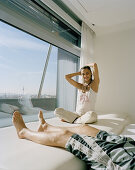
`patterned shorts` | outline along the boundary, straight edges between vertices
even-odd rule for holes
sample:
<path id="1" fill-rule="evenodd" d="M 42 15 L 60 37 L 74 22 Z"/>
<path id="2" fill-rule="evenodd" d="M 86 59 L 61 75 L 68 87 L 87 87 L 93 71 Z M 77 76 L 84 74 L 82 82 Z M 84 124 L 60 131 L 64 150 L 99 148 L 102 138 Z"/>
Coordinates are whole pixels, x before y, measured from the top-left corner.
<path id="1" fill-rule="evenodd" d="M 90 136 L 74 134 L 70 137 L 66 144 L 66 149 L 72 153 L 87 164 L 89 170 L 93 170 L 91 169 L 98 170 L 135 170 L 135 141 L 131 138 L 126 137 L 122 136 L 118 136 L 111 133 L 108 133 L 104 131 L 100 131 L 95 138 Z"/>

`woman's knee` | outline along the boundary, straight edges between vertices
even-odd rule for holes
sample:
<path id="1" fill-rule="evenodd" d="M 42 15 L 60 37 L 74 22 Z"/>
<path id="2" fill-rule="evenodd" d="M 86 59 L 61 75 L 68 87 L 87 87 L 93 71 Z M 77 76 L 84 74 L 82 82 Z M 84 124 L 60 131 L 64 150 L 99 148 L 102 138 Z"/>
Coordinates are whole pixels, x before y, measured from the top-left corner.
<path id="1" fill-rule="evenodd" d="M 93 123 L 97 121 L 97 116 L 96 112 L 92 111 L 90 111 L 86 112 L 82 117 L 81 115 L 81 119 L 82 123 Z"/>

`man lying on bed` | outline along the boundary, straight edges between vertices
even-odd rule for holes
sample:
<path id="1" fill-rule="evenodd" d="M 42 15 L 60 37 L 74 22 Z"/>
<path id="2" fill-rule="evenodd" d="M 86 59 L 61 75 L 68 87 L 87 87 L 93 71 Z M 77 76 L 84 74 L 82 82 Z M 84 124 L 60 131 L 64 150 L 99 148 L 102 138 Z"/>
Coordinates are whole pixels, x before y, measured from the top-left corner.
<path id="1" fill-rule="evenodd" d="M 22 139 L 26 139 L 44 145 L 60 147 L 64 148 L 82 160 L 87 164 L 89 169 L 97 169 L 122 170 L 126 170 L 135 169 L 135 142 L 133 139 L 112 134 L 110 134 L 104 131 L 91 127 L 87 125 L 83 125 L 72 127 L 57 127 L 47 124 L 43 117 L 43 115 L 41 111 L 40 111 L 39 115 L 39 119 L 40 125 L 37 131 L 33 131 L 27 128 L 20 113 L 17 110 L 13 115 L 13 123 L 16 129 L 19 138 Z"/>

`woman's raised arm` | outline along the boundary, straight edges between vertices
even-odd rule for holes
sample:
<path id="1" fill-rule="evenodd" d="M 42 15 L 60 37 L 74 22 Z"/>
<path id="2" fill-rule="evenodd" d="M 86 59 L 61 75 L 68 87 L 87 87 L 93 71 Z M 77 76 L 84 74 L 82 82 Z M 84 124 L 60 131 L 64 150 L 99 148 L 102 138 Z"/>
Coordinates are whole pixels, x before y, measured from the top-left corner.
<path id="1" fill-rule="evenodd" d="M 79 83 L 72 79 L 72 77 L 81 75 L 81 72 L 75 72 L 77 73 L 73 73 L 65 75 L 65 78 L 70 84 L 79 89 L 83 89 L 82 88 L 83 85 L 80 83 Z"/>
<path id="2" fill-rule="evenodd" d="M 93 73 L 94 79 L 92 83 L 92 89 L 97 92 L 98 91 L 99 83 L 100 83 L 99 74 L 98 67 L 96 63 L 91 63 L 86 65 L 89 65 L 87 66 L 93 67 Z"/>

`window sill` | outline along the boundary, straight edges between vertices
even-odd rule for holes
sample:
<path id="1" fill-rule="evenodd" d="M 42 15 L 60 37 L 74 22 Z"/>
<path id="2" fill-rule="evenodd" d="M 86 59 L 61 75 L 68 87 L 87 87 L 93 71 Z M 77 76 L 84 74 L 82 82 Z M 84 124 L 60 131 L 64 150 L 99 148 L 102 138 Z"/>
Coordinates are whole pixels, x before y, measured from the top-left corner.
<path id="1" fill-rule="evenodd" d="M 12 115 L 11 114 L 7 114 L 10 116 L 3 118 L 1 118 L 0 121 L 0 128 L 5 127 L 12 126 L 13 125 L 12 120 Z M 38 114 L 34 115 L 36 114 L 32 115 L 23 115 L 23 118 L 25 123 L 30 122 L 38 121 Z M 48 112 L 43 114 L 45 119 L 49 119 L 55 117 L 54 112 L 52 111 L 46 111 Z"/>

